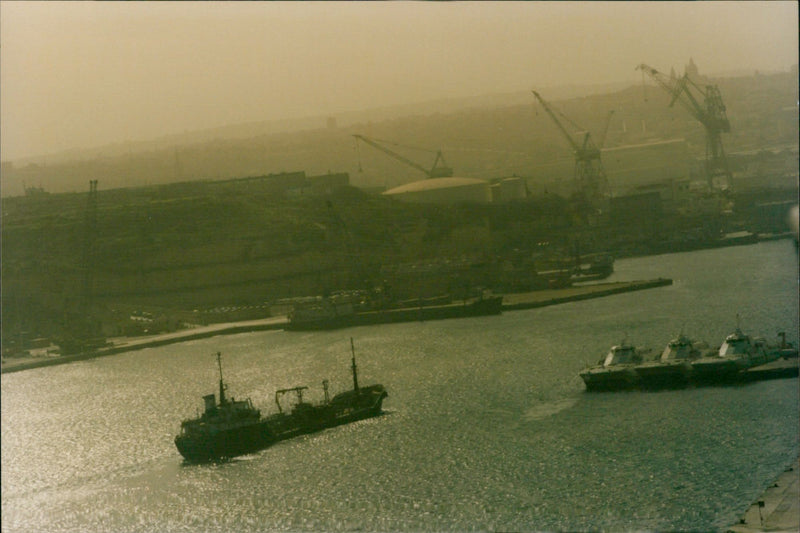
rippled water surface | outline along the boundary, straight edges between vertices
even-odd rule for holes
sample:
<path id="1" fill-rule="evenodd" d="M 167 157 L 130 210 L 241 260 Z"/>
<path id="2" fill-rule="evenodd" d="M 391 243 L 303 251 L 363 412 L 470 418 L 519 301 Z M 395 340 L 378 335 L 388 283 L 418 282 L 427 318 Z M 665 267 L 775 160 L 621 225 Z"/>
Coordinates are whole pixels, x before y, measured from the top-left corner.
<path id="1" fill-rule="evenodd" d="M 740 312 L 743 329 L 773 339 L 781 329 L 796 343 L 798 327 L 797 253 L 789 240 L 757 245 L 617 261 L 613 280 L 673 277 L 673 286 L 491 317 L 365 327 L 318 333 L 266 332 L 225 336 L 2 376 L 2 531 L 107 532 L 361 530 L 365 531 L 576 530 L 707 530 L 729 526 L 798 454 L 798 379 L 784 379 L 739 386 L 642 393 L 585 394 L 578 372 L 626 336 L 631 342 L 659 349 L 680 331 L 715 345 L 734 328 Z M 201 396 L 215 390 L 217 375 L 213 353 L 221 351 L 230 394 L 250 398 L 264 411 L 272 411 L 274 389 L 308 383 L 321 398 L 320 380 L 329 378 L 333 393 L 349 386 L 349 337 L 355 340 L 361 383 L 383 382 L 389 392 L 383 416 L 281 443 L 263 451 L 222 464 L 185 466 L 172 441 L 181 421 L 201 409 Z"/>

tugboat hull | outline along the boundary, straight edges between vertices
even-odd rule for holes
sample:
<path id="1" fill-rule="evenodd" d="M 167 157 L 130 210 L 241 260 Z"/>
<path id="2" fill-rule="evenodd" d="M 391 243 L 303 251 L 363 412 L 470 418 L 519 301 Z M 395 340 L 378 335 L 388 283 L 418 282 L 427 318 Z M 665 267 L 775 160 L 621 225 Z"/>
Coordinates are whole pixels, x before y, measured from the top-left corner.
<path id="1" fill-rule="evenodd" d="M 602 369 L 591 369 L 581 373 L 580 375 L 584 382 L 587 390 L 592 391 L 611 391 L 631 389 L 636 388 L 639 382 L 636 372 L 631 368 L 616 368 L 608 369 L 604 368 Z"/>
<path id="2" fill-rule="evenodd" d="M 747 369 L 749 366 L 744 359 L 738 358 L 738 359 L 714 357 L 700 359 L 692 363 L 694 382 L 699 384 L 714 383 L 724 383 L 737 381 L 741 375 L 742 371 Z"/>
<path id="3" fill-rule="evenodd" d="M 690 364 L 685 362 L 656 362 L 644 363 L 636 367 L 636 371 L 641 387 L 647 389 L 676 388 L 684 387 L 688 385 L 691 379 L 692 373 L 692 368 Z"/>
<path id="4" fill-rule="evenodd" d="M 639 383 L 639 379 L 634 367 L 641 362 L 643 351 L 625 343 L 613 346 L 607 354 L 598 365 L 587 369 L 580 373 L 588 391 L 610 391 L 630 389 L 637 387 Z"/>

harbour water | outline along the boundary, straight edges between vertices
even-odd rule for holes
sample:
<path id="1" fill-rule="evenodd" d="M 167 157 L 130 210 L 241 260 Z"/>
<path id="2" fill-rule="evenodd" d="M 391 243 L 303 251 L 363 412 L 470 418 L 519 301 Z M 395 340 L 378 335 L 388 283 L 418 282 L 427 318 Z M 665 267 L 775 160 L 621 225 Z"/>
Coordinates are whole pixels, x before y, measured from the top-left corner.
<path id="1" fill-rule="evenodd" d="M 259 332 L 217 337 L 2 376 L 2 528 L 3 532 L 360 531 L 634 531 L 718 530 L 734 523 L 760 494 L 800 453 L 800 397 L 797 378 L 731 386 L 652 392 L 586 393 L 577 373 L 623 339 L 658 350 L 680 332 L 717 345 L 735 328 L 738 312 L 743 330 L 775 340 L 779 331 L 798 342 L 798 254 L 791 240 L 617 261 L 611 281 L 670 277 L 672 286 L 580 302 L 487 317 L 362 327 L 324 332 Z M 361 384 L 382 383 L 387 387 L 386 415 L 281 443 L 260 452 L 220 464 L 184 465 L 172 442 L 182 420 L 201 409 L 201 396 L 214 391 L 218 377 L 214 354 L 222 351 L 227 392 L 237 398 L 251 397 L 258 408 L 272 412 L 274 390 L 308 383 L 311 399 L 322 398 L 321 379 L 329 378 L 333 394 L 349 386 L 350 336 L 355 342 Z"/>

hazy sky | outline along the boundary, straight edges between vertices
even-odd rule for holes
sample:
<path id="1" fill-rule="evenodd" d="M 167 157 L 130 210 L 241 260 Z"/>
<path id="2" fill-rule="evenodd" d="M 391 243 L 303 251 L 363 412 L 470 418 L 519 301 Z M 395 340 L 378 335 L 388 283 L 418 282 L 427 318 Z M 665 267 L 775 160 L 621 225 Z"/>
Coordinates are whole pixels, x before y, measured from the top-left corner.
<path id="1" fill-rule="evenodd" d="M 680 72 L 692 56 L 702 72 L 711 73 L 742 69 L 787 70 L 798 61 L 797 2 L 240 2 L 35 2 L 4 0 L 0 4 L 0 149 L 3 160 L 128 140 L 147 140 L 166 134 L 242 122 L 320 115 L 387 105 L 559 85 L 641 80 L 634 68 L 641 61 L 666 72 L 673 66 Z"/>

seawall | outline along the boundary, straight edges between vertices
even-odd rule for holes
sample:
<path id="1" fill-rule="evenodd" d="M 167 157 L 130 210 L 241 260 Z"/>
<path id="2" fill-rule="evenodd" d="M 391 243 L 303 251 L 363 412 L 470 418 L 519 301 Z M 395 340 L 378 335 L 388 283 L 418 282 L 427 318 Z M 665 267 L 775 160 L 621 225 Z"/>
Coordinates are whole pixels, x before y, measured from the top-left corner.
<path id="1" fill-rule="evenodd" d="M 289 320 L 284 316 L 263 319 L 231 323 L 216 324 L 154 336 L 110 339 L 111 345 L 89 352 L 53 357 L 23 358 L 6 360 L 0 369 L 0 373 L 10 373 L 30 369 L 113 355 L 125 352 L 216 336 L 266 330 L 285 329 Z M 567 288 L 508 294 L 504 295 L 502 310 L 509 311 L 542 307 L 609 296 L 623 293 L 660 287 L 673 284 L 671 279 L 658 278 L 653 280 L 593 284 Z M 419 310 L 415 309 L 408 313 L 408 322 L 417 320 Z"/>

